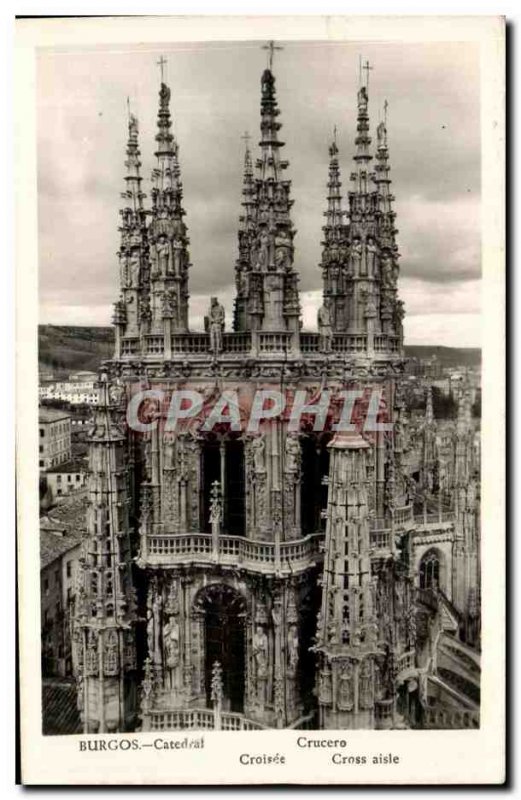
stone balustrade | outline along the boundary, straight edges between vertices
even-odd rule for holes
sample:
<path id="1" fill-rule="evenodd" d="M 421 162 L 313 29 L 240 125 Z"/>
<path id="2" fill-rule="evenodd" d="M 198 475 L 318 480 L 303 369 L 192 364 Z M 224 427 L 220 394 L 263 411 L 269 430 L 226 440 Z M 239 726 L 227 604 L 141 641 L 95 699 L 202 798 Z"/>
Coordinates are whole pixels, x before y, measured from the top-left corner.
<path id="1" fill-rule="evenodd" d="M 193 708 L 194 709 L 164 710 L 151 710 L 144 716 L 143 725 L 144 730 L 153 731 L 192 730 L 208 730 L 215 729 L 215 715 L 213 710 Z M 262 730 L 267 728 L 260 723 L 249 719 L 240 713 L 232 712 L 221 712 L 221 729 L 230 731 L 247 730 Z"/>
<path id="2" fill-rule="evenodd" d="M 305 569 L 322 557 L 325 534 L 321 532 L 316 532 L 300 539 L 279 543 L 255 540 L 243 537 L 220 534 L 218 542 L 218 548 L 216 552 L 211 534 L 198 532 L 178 534 L 156 532 L 147 536 L 141 559 L 143 563 L 154 565 L 197 562 L 209 564 L 216 563 L 243 567 L 257 571 L 269 573 L 273 572 L 286 573 Z M 403 527 L 407 527 L 407 520 L 413 520 L 412 506 L 396 510 L 401 513 L 401 522 L 395 524 L 394 529 L 388 528 L 389 520 L 371 519 L 370 544 L 375 551 L 391 552 L 393 548 L 393 537 Z"/>
<path id="3" fill-rule="evenodd" d="M 402 674 L 409 671 L 414 671 L 416 668 L 416 659 L 414 650 L 411 650 L 404 653 L 398 657 L 397 661 L 397 665 L 398 675 Z"/>
<path id="4" fill-rule="evenodd" d="M 454 729 L 479 728 L 479 711 L 477 710 L 446 708 L 433 708 L 427 707 L 425 711 L 423 725 L 424 729 Z"/>
<path id="5" fill-rule="evenodd" d="M 245 355 L 259 356 L 268 355 L 291 354 L 293 347 L 295 355 L 301 354 L 306 355 L 321 355 L 321 341 L 318 333 L 301 333 L 295 338 L 292 333 L 285 331 L 278 332 L 260 331 L 253 337 L 250 331 L 242 332 L 227 332 L 223 334 L 222 349 L 222 356 Z M 198 355 L 203 356 L 210 356 L 210 337 L 208 333 L 197 332 L 173 333 L 170 339 L 170 353 L 173 358 Z M 164 334 L 155 333 L 144 336 L 143 343 L 139 337 L 125 336 L 121 338 L 121 357 L 154 356 L 165 356 L 166 351 Z M 338 333 L 333 335 L 331 343 L 331 351 L 333 355 L 366 354 L 371 349 L 367 334 L 347 333 Z M 400 350 L 399 337 L 384 334 L 379 334 L 374 337 L 374 353 L 398 355 Z"/>
<path id="6" fill-rule="evenodd" d="M 220 535 L 216 549 L 211 535 L 203 533 L 188 533 L 184 534 L 153 534 L 146 537 L 145 547 L 139 560 L 144 564 L 156 566 L 185 563 L 218 564 L 243 567 L 257 572 L 286 574 L 305 569 L 321 558 L 320 543 L 323 538 L 323 533 L 316 533 L 298 540 L 280 543 L 259 541 L 238 536 Z"/>

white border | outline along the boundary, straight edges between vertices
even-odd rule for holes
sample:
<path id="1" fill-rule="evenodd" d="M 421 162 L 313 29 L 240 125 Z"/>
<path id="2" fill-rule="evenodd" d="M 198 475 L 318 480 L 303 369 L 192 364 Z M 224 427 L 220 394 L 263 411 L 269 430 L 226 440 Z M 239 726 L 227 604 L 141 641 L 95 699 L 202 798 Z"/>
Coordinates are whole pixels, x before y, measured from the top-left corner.
<path id="1" fill-rule="evenodd" d="M 233 780 L 242 783 L 501 783 L 504 775 L 504 433 L 503 428 L 504 398 L 504 199 L 503 26 L 501 18 L 321 17 L 286 17 L 249 17 L 102 19 L 24 21 L 18 25 L 16 57 L 17 281 L 17 425 L 19 507 L 20 611 L 22 678 L 22 737 L 23 776 L 25 783 L 227 783 Z M 304 757 L 288 743 L 299 734 L 285 731 L 250 732 L 246 735 L 208 732 L 204 760 L 187 758 L 181 763 L 165 755 L 151 759 L 148 750 L 132 756 L 118 752 L 77 757 L 76 737 L 41 737 L 40 729 L 39 590 L 37 460 L 37 369 L 35 323 L 37 319 L 37 239 L 35 185 L 36 176 L 34 78 L 34 47 L 39 46 L 200 40 L 267 39 L 271 38 L 427 41 L 478 41 L 481 47 L 482 69 L 483 205 L 483 320 L 485 331 L 483 354 L 483 655 L 482 724 L 480 731 L 353 731 L 349 735 L 354 751 L 394 751 L 405 759 L 400 767 L 353 771 L 329 767 L 324 758 Z M 238 769 L 236 758 L 246 747 L 248 751 L 285 752 L 291 757 L 291 769 Z"/>

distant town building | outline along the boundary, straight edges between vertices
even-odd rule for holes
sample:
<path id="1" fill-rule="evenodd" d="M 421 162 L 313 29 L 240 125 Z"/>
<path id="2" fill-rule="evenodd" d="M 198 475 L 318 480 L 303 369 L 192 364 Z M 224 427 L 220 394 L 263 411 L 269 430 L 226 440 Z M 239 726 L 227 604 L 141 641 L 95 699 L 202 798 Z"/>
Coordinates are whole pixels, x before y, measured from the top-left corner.
<path id="1" fill-rule="evenodd" d="M 94 384 L 97 380 L 97 373 L 95 372 L 82 370 L 76 372 L 70 373 L 69 377 L 69 381 L 73 383 L 85 383 Z"/>
<path id="2" fill-rule="evenodd" d="M 39 390 L 39 400 L 60 401 L 69 403 L 73 405 L 96 405 L 98 401 L 98 396 L 94 380 L 80 380 L 72 381 L 68 381 L 56 382 L 40 385 Z"/>
<path id="3" fill-rule="evenodd" d="M 53 381 L 54 379 L 54 374 L 52 370 L 46 369 L 40 369 L 39 372 L 39 383 Z"/>
<path id="4" fill-rule="evenodd" d="M 79 458 L 74 458 L 69 461 L 49 469 L 46 473 L 47 482 L 53 500 L 84 488 L 86 484 L 87 476 L 87 464 L 85 459 Z"/>
<path id="5" fill-rule="evenodd" d="M 85 531 L 85 519 L 87 500 L 85 492 L 57 508 L 40 520 L 40 584 L 41 606 L 42 654 L 42 672 L 44 676 L 70 676 L 72 671 L 71 650 L 71 614 L 73 609 L 82 539 Z"/>
<path id="6" fill-rule="evenodd" d="M 39 407 L 39 470 L 47 470 L 70 460 L 72 455 L 71 444 L 71 417 L 67 412 L 53 408 Z"/>

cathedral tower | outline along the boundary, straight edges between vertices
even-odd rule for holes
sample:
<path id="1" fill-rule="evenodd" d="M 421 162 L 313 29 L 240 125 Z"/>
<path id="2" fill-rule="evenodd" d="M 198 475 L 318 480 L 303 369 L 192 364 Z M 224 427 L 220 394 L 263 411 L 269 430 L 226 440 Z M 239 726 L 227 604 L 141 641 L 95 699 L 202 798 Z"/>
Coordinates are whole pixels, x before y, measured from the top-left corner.
<path id="1" fill-rule="evenodd" d="M 136 602 L 132 572 L 131 532 L 129 522 L 129 477 L 125 420 L 126 400 L 124 387 L 118 383 L 109 384 L 107 375 L 102 373 L 98 387 L 99 399 L 89 437 L 89 504 L 87 516 L 87 534 L 80 563 L 79 586 L 73 624 L 74 632 L 73 656 L 78 686 L 78 702 L 85 732 L 105 733 L 132 729 L 137 723 L 136 650 L 135 646 Z"/>
<path id="2" fill-rule="evenodd" d="M 324 303 L 328 311 L 332 330 L 340 332 L 346 329 L 346 306 L 348 277 L 347 272 L 348 243 L 347 228 L 345 221 L 345 212 L 342 207 L 342 202 L 340 169 L 335 129 L 335 136 L 329 148 L 329 165 L 327 205 L 327 209 L 324 213 L 327 222 L 323 227 L 324 237 L 321 264 L 323 280 L 323 291 Z"/>
<path id="3" fill-rule="evenodd" d="M 339 155 L 336 140 L 331 143 L 322 258 L 324 305 L 319 314 L 319 332 L 301 330 L 290 191 L 282 151 L 271 42 L 268 67 L 261 76 L 259 158 L 246 146 L 235 278 L 236 292 L 233 331 L 224 330 L 224 308 L 212 297 L 205 332 L 188 329 L 188 238 L 183 209 L 178 145 L 171 131 L 170 91 L 162 75 L 150 207 L 145 209 L 141 183 L 137 120 L 130 116 L 119 258 L 121 290 L 115 309 L 116 342 L 114 358 L 102 366 L 99 403 L 90 437 L 90 509 L 75 624 L 75 666 L 86 731 L 207 729 L 254 730 L 265 728 L 386 728 L 403 726 L 418 675 L 415 650 L 413 537 L 416 523 L 406 475 L 405 413 L 397 388 L 403 369 L 402 306 L 397 294 L 398 260 L 390 187 L 386 124 L 377 127 L 376 169 L 373 176 L 367 85 L 359 89 L 356 146 L 347 220 L 342 205 Z M 169 401 L 177 391 L 196 393 L 202 403 L 178 425 L 167 426 Z M 459 488 L 468 475 L 469 435 L 462 408 L 454 466 Z M 459 495 L 461 554 L 469 546 L 471 497 Z M 247 424 L 260 388 L 272 396 L 259 425 Z M 125 425 L 127 404 L 139 396 L 139 425 Z M 469 577 L 460 601 L 471 608 L 475 578 Z M 345 395 L 355 392 L 354 406 Z M 239 418 L 231 422 L 232 405 Z"/>
<path id="4" fill-rule="evenodd" d="M 275 78 L 272 71 L 271 66 L 263 72 L 261 83 L 261 126 L 260 154 L 256 162 L 257 174 L 253 185 L 248 150 L 246 156 L 243 202 L 245 213 L 241 221 L 240 244 L 240 269 L 237 273 L 238 292 L 236 324 L 239 330 L 251 330 L 256 341 L 260 332 L 289 334 L 289 349 L 298 349 L 298 341 L 300 310 L 296 273 L 293 267 L 294 249 L 294 231 L 289 211 L 293 202 L 290 198 L 290 181 L 283 177 L 289 163 L 281 157 L 281 148 L 285 145 L 278 137 L 281 126 L 277 119 L 280 113 L 276 99 Z"/>

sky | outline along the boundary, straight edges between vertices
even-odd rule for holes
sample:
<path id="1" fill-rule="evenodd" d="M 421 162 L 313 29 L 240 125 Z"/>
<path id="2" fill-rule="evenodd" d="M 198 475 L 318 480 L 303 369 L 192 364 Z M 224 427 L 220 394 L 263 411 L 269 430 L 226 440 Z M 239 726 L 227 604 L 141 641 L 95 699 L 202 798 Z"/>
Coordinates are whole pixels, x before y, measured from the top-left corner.
<path id="1" fill-rule="evenodd" d="M 127 130 L 127 98 L 139 120 L 144 192 L 150 191 L 160 74 L 157 62 L 162 54 L 167 60 L 166 79 L 172 90 L 171 111 L 179 148 L 192 267 L 190 273 L 190 318 L 193 329 L 200 329 L 211 295 L 217 295 L 227 311 L 227 326 L 231 326 L 243 166 L 244 132 L 249 131 L 254 154 L 260 137 L 260 78 L 267 61 L 260 42 L 249 41 L 85 49 L 40 50 L 37 63 L 38 193 L 40 323 L 109 326 L 113 302 L 118 298 L 119 211 L 124 183 Z M 296 230 L 295 267 L 299 273 L 304 328 L 315 329 L 321 293 L 320 246 L 327 192 L 328 148 L 336 125 L 343 189 L 347 193 L 354 149 L 359 56 L 370 61 L 369 104 L 372 137 L 388 100 L 388 133 L 401 269 L 399 289 L 406 308 L 405 343 L 465 347 L 481 347 L 480 302 L 481 281 L 480 206 L 480 78 L 478 48 L 468 43 L 411 43 L 288 42 L 274 61 L 284 155 L 290 162 L 286 175 L 292 182 L 293 220 Z"/>

